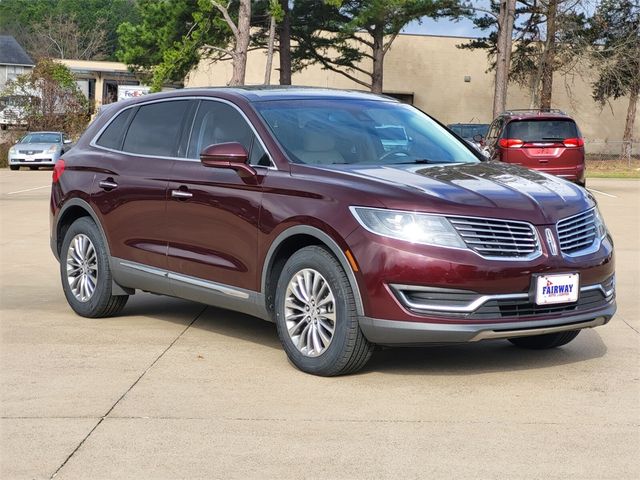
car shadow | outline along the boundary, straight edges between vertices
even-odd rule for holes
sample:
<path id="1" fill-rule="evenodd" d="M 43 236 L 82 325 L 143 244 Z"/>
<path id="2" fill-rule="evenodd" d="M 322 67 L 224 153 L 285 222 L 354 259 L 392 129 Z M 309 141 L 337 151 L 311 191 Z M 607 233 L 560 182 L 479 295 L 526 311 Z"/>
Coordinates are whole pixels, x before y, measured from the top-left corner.
<path id="1" fill-rule="evenodd" d="M 563 347 L 547 350 L 526 350 L 514 346 L 506 340 L 496 340 L 466 344 L 414 347 L 377 348 L 370 360 L 358 374 L 363 375 L 376 372 L 389 374 L 442 375 L 470 375 L 494 372 L 538 369 L 582 362 L 604 356 L 608 349 L 595 329 L 586 329 L 573 342 Z M 273 349 L 282 350 L 274 324 L 248 315 L 178 299 L 152 295 L 136 295 L 123 312 L 123 316 L 136 315 L 160 318 L 164 320 L 175 321 L 173 314 L 189 308 L 200 314 L 192 327 L 214 334 L 249 342 Z M 185 321 L 183 314 L 180 323 L 187 325 L 191 320 Z"/>

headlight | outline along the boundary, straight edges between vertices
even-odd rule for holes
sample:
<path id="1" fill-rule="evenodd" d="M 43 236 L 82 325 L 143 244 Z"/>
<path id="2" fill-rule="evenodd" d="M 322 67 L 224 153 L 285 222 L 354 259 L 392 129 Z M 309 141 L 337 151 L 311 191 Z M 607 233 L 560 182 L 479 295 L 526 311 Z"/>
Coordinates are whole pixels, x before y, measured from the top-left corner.
<path id="1" fill-rule="evenodd" d="M 602 216 L 597 207 L 595 207 L 594 212 L 594 216 L 595 224 L 599 238 L 602 239 L 606 236 L 607 232 L 607 229 Z"/>
<path id="2" fill-rule="evenodd" d="M 363 227 L 369 231 L 376 234 L 415 243 L 434 245 L 448 247 L 466 248 L 465 244 L 456 231 L 445 217 L 433 215 L 391 210 L 357 207 L 350 207 L 352 213 Z"/>
<path id="3" fill-rule="evenodd" d="M 9 154 L 15 154 L 17 151 L 15 147 L 10 147 L 9 152 Z"/>
<path id="4" fill-rule="evenodd" d="M 47 153 L 55 153 L 57 151 L 58 147 L 58 146 L 54 144 L 55 145 L 51 145 L 47 151 Z"/>

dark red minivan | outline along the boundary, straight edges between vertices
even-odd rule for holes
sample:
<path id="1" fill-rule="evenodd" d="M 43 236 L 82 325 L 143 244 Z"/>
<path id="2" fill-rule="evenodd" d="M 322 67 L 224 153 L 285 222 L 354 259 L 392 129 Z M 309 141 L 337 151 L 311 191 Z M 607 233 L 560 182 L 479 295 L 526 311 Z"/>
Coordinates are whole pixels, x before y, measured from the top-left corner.
<path id="1" fill-rule="evenodd" d="M 496 118 L 490 127 L 486 137 L 483 141 L 488 156 L 492 159 L 541 171 L 561 177 L 585 187 L 585 159 L 584 140 L 575 121 L 569 116 L 559 110 L 513 110 L 505 112 Z"/>
<path id="2" fill-rule="evenodd" d="M 520 347 L 541 349 L 562 346 L 575 338 L 581 329 L 607 324 L 616 310 L 613 243 L 593 198 L 586 190 L 556 177 L 504 163 L 485 161 L 481 154 L 424 113 L 392 99 L 366 93 L 308 88 L 246 88 L 187 89 L 124 101 L 105 108 L 73 148 L 55 166 L 51 197 L 51 246 L 60 263 L 61 285 L 72 310 L 85 317 L 102 317 L 122 313 L 128 297 L 138 290 L 184 298 L 250 314 L 276 323 L 282 346 L 293 363 L 306 372 L 327 376 L 355 372 L 367 362 L 376 345 L 395 346 L 505 339 Z"/>

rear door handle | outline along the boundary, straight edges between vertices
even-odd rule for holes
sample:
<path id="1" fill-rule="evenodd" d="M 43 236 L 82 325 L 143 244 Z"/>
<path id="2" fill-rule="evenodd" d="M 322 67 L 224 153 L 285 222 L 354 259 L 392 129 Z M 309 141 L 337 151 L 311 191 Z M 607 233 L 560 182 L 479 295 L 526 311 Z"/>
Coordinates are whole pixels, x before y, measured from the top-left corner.
<path id="1" fill-rule="evenodd" d="M 112 190 L 118 187 L 118 184 L 111 178 L 108 179 L 99 181 L 99 187 L 107 191 Z"/>
<path id="2" fill-rule="evenodd" d="M 193 194 L 187 191 L 183 190 L 172 190 L 170 195 L 174 198 L 181 199 L 185 199 L 192 198 Z"/>

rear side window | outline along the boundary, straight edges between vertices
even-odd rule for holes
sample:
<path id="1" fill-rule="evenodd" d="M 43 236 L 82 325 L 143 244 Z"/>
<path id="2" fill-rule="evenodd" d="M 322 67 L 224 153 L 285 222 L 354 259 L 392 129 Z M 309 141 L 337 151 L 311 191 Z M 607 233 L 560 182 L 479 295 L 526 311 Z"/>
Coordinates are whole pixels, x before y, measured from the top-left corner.
<path id="1" fill-rule="evenodd" d="M 575 138 L 579 136 L 576 124 L 571 120 L 522 120 L 518 121 L 513 121 L 507 126 L 506 138 L 519 139 L 525 142 L 560 141 L 569 138 Z"/>
<path id="2" fill-rule="evenodd" d="M 137 154 L 172 157 L 176 156 L 179 138 L 189 103 L 188 99 L 179 101 L 168 101 L 144 105 L 139 108 L 127 131 L 123 147 L 124 151 Z"/>
<path id="3" fill-rule="evenodd" d="M 126 126 L 131 113 L 133 109 L 127 109 L 119 114 L 108 126 L 101 135 L 96 143 L 100 146 L 116 150 L 120 150 L 122 146 L 122 142 L 124 135 Z"/>

